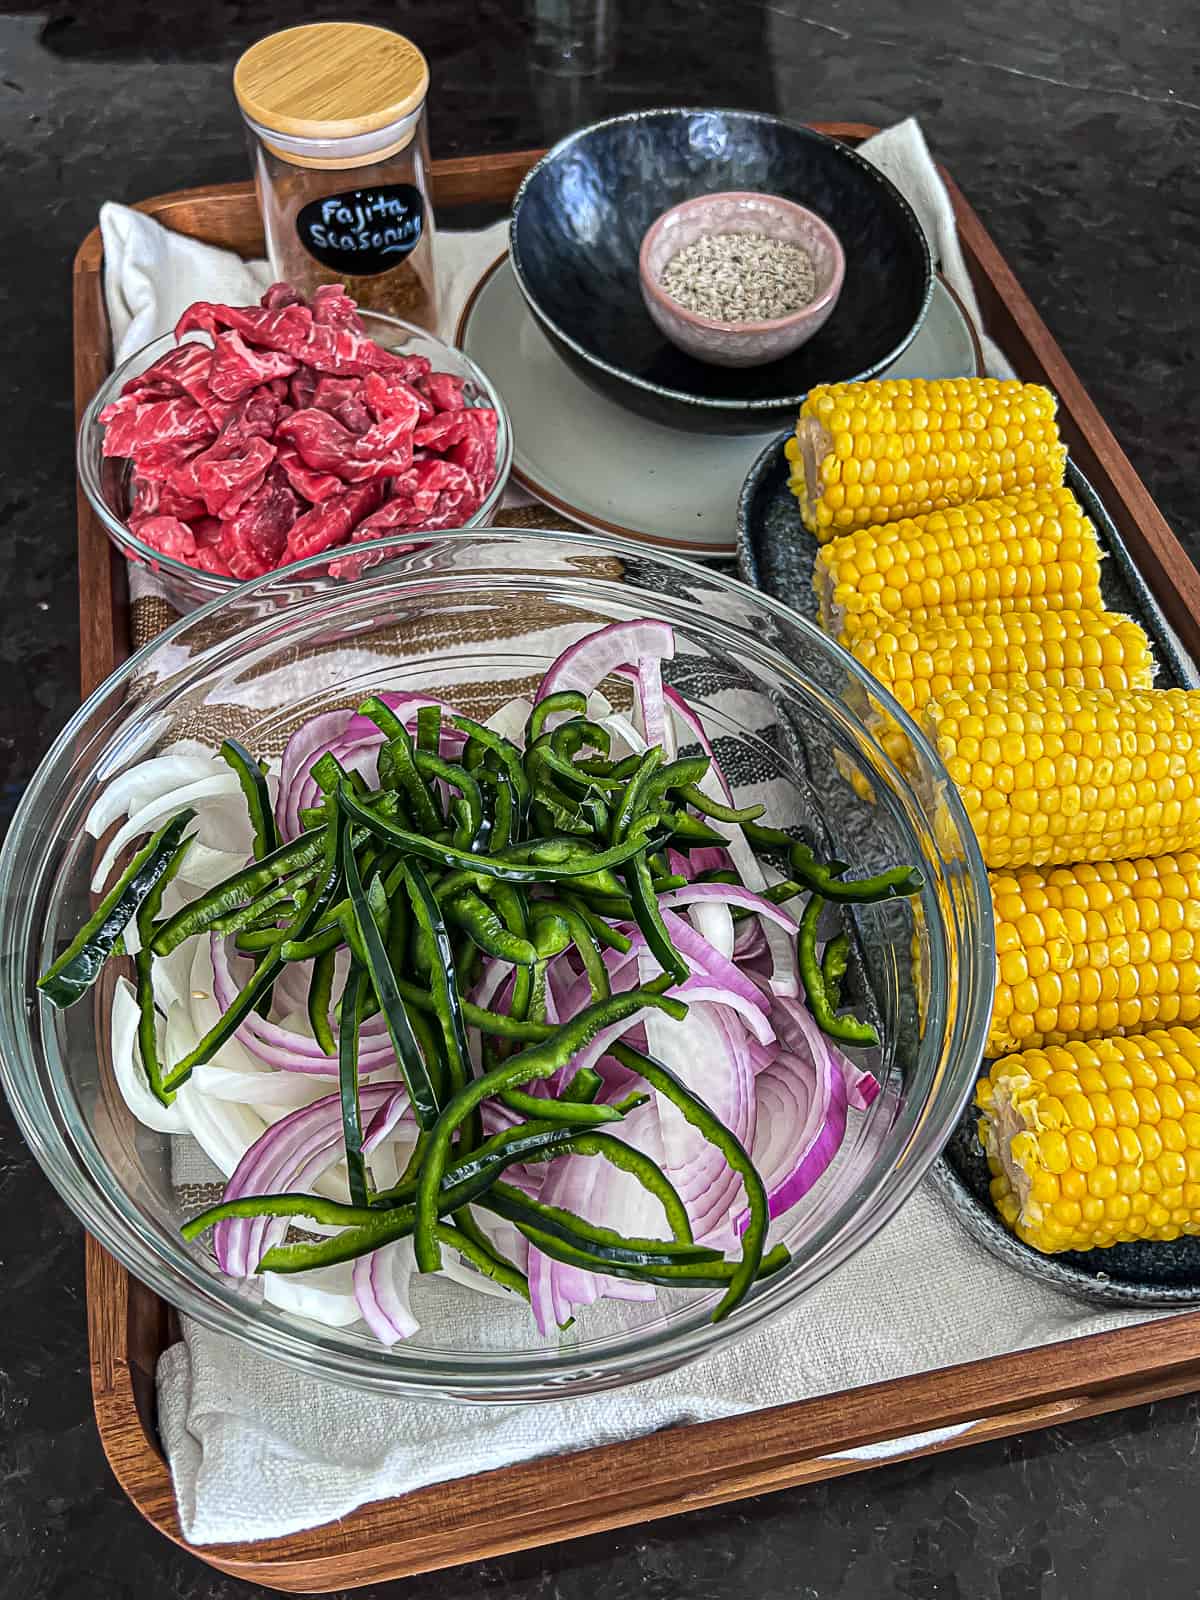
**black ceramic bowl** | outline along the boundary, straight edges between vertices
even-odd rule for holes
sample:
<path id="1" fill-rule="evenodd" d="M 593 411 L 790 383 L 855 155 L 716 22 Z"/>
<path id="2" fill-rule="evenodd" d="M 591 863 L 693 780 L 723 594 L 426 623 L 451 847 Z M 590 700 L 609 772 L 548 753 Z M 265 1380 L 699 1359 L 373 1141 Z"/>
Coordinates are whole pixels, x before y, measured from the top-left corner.
<path id="1" fill-rule="evenodd" d="M 662 422 L 725 433 L 760 431 L 794 414 L 809 389 L 817 383 L 870 378 L 896 360 L 918 330 L 932 294 L 932 264 L 923 232 L 911 208 L 889 180 L 849 148 L 801 126 L 759 113 L 689 109 L 660 109 L 631 113 L 592 125 L 559 142 L 528 174 L 516 197 L 510 230 L 510 254 L 517 282 L 539 324 L 579 375 L 614 399 Z M 694 360 L 667 341 L 648 317 L 638 284 L 638 252 L 644 232 L 663 211 L 692 195 L 748 189 L 778 195 L 817 212 L 837 233 L 846 257 L 845 282 L 834 314 L 809 343 L 777 362 L 751 369 L 722 368 Z"/>

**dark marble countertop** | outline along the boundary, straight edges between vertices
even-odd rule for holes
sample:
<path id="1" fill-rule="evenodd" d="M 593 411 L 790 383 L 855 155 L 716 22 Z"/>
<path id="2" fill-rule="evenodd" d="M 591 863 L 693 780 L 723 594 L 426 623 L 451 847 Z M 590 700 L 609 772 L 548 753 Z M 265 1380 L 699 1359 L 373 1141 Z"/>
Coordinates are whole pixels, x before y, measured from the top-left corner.
<path id="1" fill-rule="evenodd" d="M 404 8 L 358 0 L 351 14 L 405 27 L 433 63 L 432 136 L 437 155 L 541 144 L 596 116 L 655 102 L 742 105 L 808 118 L 890 123 L 912 112 L 978 209 L 1191 554 L 1200 555 L 1191 476 L 1200 464 L 1200 401 L 1193 371 L 1200 344 L 1200 13 L 1176 0 L 1061 0 L 1052 7 L 1005 0 L 826 0 L 579 0 L 600 31 L 605 70 L 584 79 L 547 74 L 534 47 L 535 21 L 568 0 L 410 0 Z M 37 15 L 21 4 L 0 4 L 0 165 L 5 269 L 0 276 L 0 330 L 8 404 L 0 434 L 0 828 L 46 745 L 77 703 L 78 641 L 72 450 L 70 260 L 101 202 L 246 176 L 246 156 L 228 82 L 238 49 L 273 26 L 347 13 L 345 6 L 184 0 L 64 0 Z M 577 1600 L 595 1593 L 698 1600 L 904 1596 L 906 1600 L 1111 1600 L 1147 1593 L 1176 1600 L 1197 1595 L 1196 1458 L 1200 1404 L 1190 1397 L 1036 1434 L 359 1594 Z M 102 1459 L 88 1396 L 81 1235 L 0 1109 L 0 1256 L 6 1293 L 0 1340 L 0 1592 L 30 1600 L 225 1600 L 255 1592 L 167 1545 L 128 1506 Z"/>

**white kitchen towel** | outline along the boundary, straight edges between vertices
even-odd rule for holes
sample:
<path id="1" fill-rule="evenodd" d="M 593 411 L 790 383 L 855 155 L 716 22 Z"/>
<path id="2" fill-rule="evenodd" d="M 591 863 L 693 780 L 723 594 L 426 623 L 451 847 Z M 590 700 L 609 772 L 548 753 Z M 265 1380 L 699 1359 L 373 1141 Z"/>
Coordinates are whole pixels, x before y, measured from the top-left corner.
<path id="1" fill-rule="evenodd" d="M 863 1250 L 786 1314 L 727 1349 L 646 1383 L 593 1396 L 532 1406 L 473 1405 L 379 1397 L 312 1380 L 184 1318 L 184 1340 L 162 1354 L 158 1372 L 159 1427 L 173 1475 L 183 1531 L 196 1544 L 242 1541 L 282 1534 L 335 1519 L 367 1502 L 539 1456 L 584 1449 L 676 1426 L 712 1420 L 1146 1320 L 1142 1313 L 1083 1305 L 1002 1264 L 971 1240 L 927 1184 Z M 438 1323 L 472 1348 L 496 1347 L 506 1319 L 528 1317 L 528 1310 L 450 1286 L 437 1310 Z M 913 1440 L 894 1440 L 845 1453 L 876 1461 L 914 1447 Z M 970 1423 L 937 1431 L 938 1439 L 969 1431 Z"/>
<path id="2" fill-rule="evenodd" d="M 184 1318 L 182 1340 L 162 1355 L 158 1375 L 159 1421 L 187 1538 L 201 1544 L 270 1537 L 332 1520 L 369 1501 L 529 1458 L 638 1436 L 664 1427 L 710 1420 L 1145 1320 L 1139 1312 L 1099 1309 L 1060 1294 L 993 1259 L 965 1234 L 928 1184 L 868 1246 L 790 1312 L 731 1349 L 641 1385 L 588 1398 L 530 1407 L 476 1406 L 466 1413 L 454 1403 L 383 1399 L 312 1381 Z M 170 233 L 140 213 L 109 204 L 102 211 L 108 304 L 118 360 L 170 326 L 195 298 L 255 299 L 270 277 L 267 269 Z M 861 147 L 910 199 L 928 236 L 936 262 L 978 323 L 978 309 L 960 251 L 950 204 L 916 123 L 910 119 Z M 484 268 L 505 249 L 503 223 L 477 233 L 440 233 L 437 244 L 444 336 L 451 336 L 462 302 Z M 456 1320 L 456 1333 L 470 1347 L 503 1339 L 503 1319 L 528 1313 L 452 1286 L 432 1285 L 418 1292 L 443 1299 L 429 1309 Z M 847 1453 L 876 1460 L 926 1441 L 892 1440 Z M 984 339 L 989 372 L 1008 374 L 1002 355 Z M 148 592 L 139 569 L 135 592 Z"/>

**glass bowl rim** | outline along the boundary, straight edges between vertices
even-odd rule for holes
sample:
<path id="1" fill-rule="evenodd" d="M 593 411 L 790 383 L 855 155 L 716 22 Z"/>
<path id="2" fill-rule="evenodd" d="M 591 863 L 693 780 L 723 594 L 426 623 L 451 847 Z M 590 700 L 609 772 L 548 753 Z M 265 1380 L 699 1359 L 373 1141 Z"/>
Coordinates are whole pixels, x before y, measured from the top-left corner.
<path id="1" fill-rule="evenodd" d="M 163 354 L 177 346 L 173 329 L 141 345 L 107 375 L 84 409 L 76 434 L 76 469 L 90 506 L 113 541 L 137 556 L 145 565 L 183 579 L 199 589 L 211 590 L 213 599 L 220 600 L 233 593 L 242 593 L 257 579 L 245 580 L 205 571 L 146 545 L 108 505 L 88 446 L 94 432 L 103 429 L 98 413 L 118 395 L 134 364 L 161 344 Z M 486 373 L 464 350 L 434 332 L 387 313 L 360 307 L 358 315 L 430 339 L 468 368 L 470 379 L 479 385 L 498 418 L 496 477 L 485 498 L 465 528 L 479 529 L 498 507 L 511 471 L 514 449 L 513 431 L 507 408 L 500 393 Z M 302 571 L 313 557 L 274 569 L 265 578 Z M 325 551 L 317 559 L 330 560 L 330 551 Z"/>
<path id="2" fill-rule="evenodd" d="M 972 1090 L 990 1019 L 995 943 L 986 870 L 967 813 L 935 750 L 897 701 L 854 658 L 803 616 L 751 586 L 663 551 L 649 555 L 630 541 L 562 530 L 495 528 L 439 530 L 428 539 L 462 546 L 489 536 L 511 544 L 537 539 L 635 561 L 657 563 L 745 597 L 803 633 L 870 692 L 913 742 L 932 771 L 947 805 L 979 920 L 972 943 L 951 937 L 952 917 L 939 909 L 942 934 L 959 959 L 959 1006 L 947 1012 L 943 1047 L 962 1077 L 955 1086 L 948 1071 L 930 1086 L 922 1106 L 943 1095 L 941 1111 L 911 1133 L 900 1160 L 870 1175 L 867 1199 L 839 1207 L 813 1269 L 780 1273 L 773 1287 L 745 1302 L 724 1322 L 636 1331 L 615 1349 L 588 1356 L 585 1350 L 548 1371 L 544 1352 L 433 1350 L 406 1360 L 399 1352 L 331 1344 L 340 1330 L 319 1329 L 262 1305 L 250 1305 L 194 1266 L 182 1248 L 174 1258 L 100 1186 L 74 1132 L 40 1121 L 24 1092 L 33 1083 L 45 1107 L 28 1020 L 25 994 L 0 994 L 0 1081 L 24 1138 L 55 1189 L 89 1233 L 141 1282 L 195 1321 L 306 1374 L 371 1392 L 501 1403 L 540 1401 L 641 1381 L 726 1346 L 794 1305 L 798 1299 L 874 1237 L 910 1195 L 943 1148 Z M 21 840 L 66 755 L 109 696 L 132 677 L 156 651 L 231 601 L 225 594 L 186 614 L 133 654 L 88 697 L 54 741 L 23 794 L 0 852 L 0 913 L 7 927 Z M 237 586 L 238 601 L 275 585 L 287 586 L 328 559 L 320 555 Z M 823 695 L 775 646 L 765 646 L 738 623 L 718 623 L 697 609 L 697 625 L 738 634 Z M 411 538 L 373 541 L 373 550 L 410 553 Z M 373 581 L 370 573 L 332 587 L 340 598 Z M 883 751 L 879 754 L 900 787 L 916 800 L 912 787 Z M 199 652 L 192 665 L 214 649 L 228 649 L 241 629 Z M 404 580 L 416 587 L 446 579 L 437 573 Z M 855 712 L 845 707 L 842 720 L 868 734 Z"/>

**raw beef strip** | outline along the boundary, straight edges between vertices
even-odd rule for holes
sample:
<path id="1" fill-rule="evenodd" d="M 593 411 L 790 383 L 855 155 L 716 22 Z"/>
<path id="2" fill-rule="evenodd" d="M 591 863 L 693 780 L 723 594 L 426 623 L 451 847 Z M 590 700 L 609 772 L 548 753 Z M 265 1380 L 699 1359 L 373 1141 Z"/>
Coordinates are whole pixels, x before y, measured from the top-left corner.
<path id="1" fill-rule="evenodd" d="M 185 562 L 191 562 L 195 556 L 197 548 L 195 537 L 188 526 L 176 518 L 169 516 L 158 516 L 144 519 L 137 530 L 137 537 L 144 543 L 163 554 Z"/>
<path id="2" fill-rule="evenodd" d="M 341 284 L 321 285 L 314 291 L 310 302 L 315 324 L 346 327 L 362 333 L 362 325 L 358 317 L 356 304 Z"/>
<path id="3" fill-rule="evenodd" d="M 441 412 L 415 429 L 413 441 L 414 446 L 442 453 L 461 441 L 472 431 L 469 419 L 470 413 L 465 410 Z"/>
<path id="4" fill-rule="evenodd" d="M 292 443 L 306 466 L 321 472 L 332 472 L 344 477 L 344 469 L 353 459 L 353 447 L 357 438 L 327 412 L 314 408 L 296 412 L 281 423 L 277 430 L 277 437 Z"/>
<path id="5" fill-rule="evenodd" d="M 259 436 L 250 439 L 241 453 L 222 458 L 212 450 L 191 465 L 209 516 L 225 519 L 232 517 L 253 493 L 259 489 L 276 455 L 275 446 Z"/>
<path id="6" fill-rule="evenodd" d="M 297 519 L 288 536 L 287 554 L 288 560 L 298 560 L 344 543 L 354 528 L 379 505 L 384 492 L 381 483 L 370 482 L 347 489 L 341 494 L 324 501 Z"/>
<path id="7" fill-rule="evenodd" d="M 313 328 L 312 312 L 301 301 L 291 302 L 276 309 L 264 307 L 234 307 L 199 301 L 186 310 L 176 325 L 175 332 L 178 341 L 188 332 L 198 330 L 214 336 L 226 329 L 238 331 L 251 346 L 295 355 L 307 339 Z"/>
<path id="8" fill-rule="evenodd" d="M 491 407 L 470 409 L 460 415 L 468 422 L 468 432 L 462 440 L 446 451 L 447 459 L 465 468 L 474 482 L 482 498 L 495 481 L 498 426 L 497 413 Z"/>
<path id="9" fill-rule="evenodd" d="M 289 386 L 292 405 L 299 410 L 308 409 L 312 404 L 319 376 L 310 368 L 301 364 L 292 376 Z"/>
<path id="10" fill-rule="evenodd" d="M 138 450 L 162 444 L 186 444 L 204 441 L 215 436 L 216 427 L 206 413 L 187 396 L 156 400 L 127 409 L 122 399 L 104 410 L 107 417 L 103 446 L 104 456 L 136 457 Z"/>
<path id="11" fill-rule="evenodd" d="M 252 351 L 238 332 L 231 331 L 217 336 L 210 376 L 211 391 L 220 399 L 232 402 L 256 388 L 273 380 L 287 378 L 296 370 L 298 362 L 284 351 Z"/>
<path id="12" fill-rule="evenodd" d="M 291 305 L 304 305 L 303 296 L 289 284 L 281 281 L 271 285 L 261 298 L 260 305 L 269 310 L 279 310 Z"/>
<path id="13" fill-rule="evenodd" d="M 431 371 L 426 376 L 422 386 L 438 411 L 451 411 L 463 409 L 467 404 L 464 394 L 464 380 L 451 374 Z"/>
<path id="14" fill-rule="evenodd" d="M 369 373 L 364 381 L 364 395 L 367 403 L 377 419 L 398 413 L 407 414 L 415 402 L 419 421 L 434 417 L 434 408 L 430 400 L 413 387 L 411 382 L 398 373 Z"/>
<path id="15" fill-rule="evenodd" d="M 283 559 L 289 532 L 296 521 L 299 502 L 283 474 L 273 469 L 262 484 L 245 502 L 234 516 L 223 522 L 220 551 L 235 576 L 242 579 L 259 576 L 274 569 Z"/>
<path id="16" fill-rule="evenodd" d="M 319 503 L 342 491 L 346 486 L 338 476 L 308 468 L 293 445 L 283 443 L 278 450 L 277 461 L 287 477 L 290 484 L 303 499 L 313 504 Z"/>

